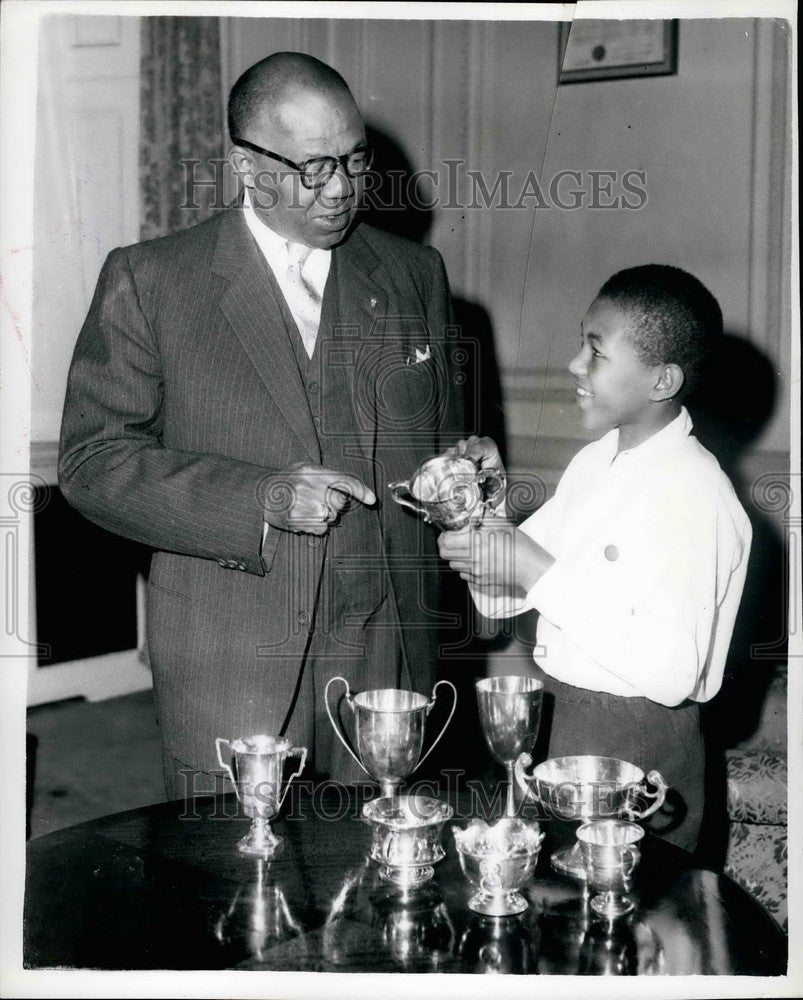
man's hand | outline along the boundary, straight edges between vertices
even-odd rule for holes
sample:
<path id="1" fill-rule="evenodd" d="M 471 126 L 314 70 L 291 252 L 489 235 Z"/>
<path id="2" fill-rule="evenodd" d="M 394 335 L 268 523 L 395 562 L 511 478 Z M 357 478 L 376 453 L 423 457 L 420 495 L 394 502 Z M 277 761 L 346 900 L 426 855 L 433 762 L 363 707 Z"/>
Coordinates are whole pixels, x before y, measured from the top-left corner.
<path id="1" fill-rule="evenodd" d="M 264 481 L 261 496 L 264 520 L 271 525 L 284 530 L 323 536 L 337 520 L 352 498 L 368 506 L 375 504 L 377 499 L 374 493 L 360 480 L 352 475 L 318 466 L 300 464 L 285 471 L 268 476 Z"/>
<path id="2" fill-rule="evenodd" d="M 489 468 L 498 469 L 505 472 L 499 450 L 492 438 L 473 435 L 467 438 L 459 440 L 456 444 L 447 450 L 446 454 L 457 456 L 465 456 L 475 461 L 481 469 Z"/>
<path id="3" fill-rule="evenodd" d="M 468 528 L 441 533 L 438 540 L 440 554 L 458 574 L 472 586 L 492 596 L 509 595 L 524 596 L 554 562 L 552 556 L 509 521 L 500 518 L 486 520 L 479 529 Z"/>

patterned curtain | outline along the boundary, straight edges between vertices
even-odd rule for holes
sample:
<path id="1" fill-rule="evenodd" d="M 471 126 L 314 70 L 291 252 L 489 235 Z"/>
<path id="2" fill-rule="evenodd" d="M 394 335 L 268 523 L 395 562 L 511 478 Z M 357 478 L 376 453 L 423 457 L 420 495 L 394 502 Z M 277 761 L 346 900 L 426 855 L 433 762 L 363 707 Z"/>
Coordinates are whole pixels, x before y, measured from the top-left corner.
<path id="1" fill-rule="evenodd" d="M 146 239 L 181 230 L 206 219 L 222 206 L 224 186 L 223 163 L 226 153 L 223 104 L 221 84 L 219 20 L 213 17 L 143 17 L 141 53 L 141 121 L 140 152 L 141 238 Z"/>

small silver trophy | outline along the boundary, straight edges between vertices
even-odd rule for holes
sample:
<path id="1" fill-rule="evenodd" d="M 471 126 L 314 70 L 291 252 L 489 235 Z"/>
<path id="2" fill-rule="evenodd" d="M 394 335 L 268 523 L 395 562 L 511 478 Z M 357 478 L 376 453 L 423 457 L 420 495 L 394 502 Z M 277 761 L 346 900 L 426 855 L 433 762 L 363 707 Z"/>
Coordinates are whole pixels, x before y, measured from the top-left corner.
<path id="1" fill-rule="evenodd" d="M 530 676 L 507 675 L 485 678 L 475 683 L 480 721 L 484 736 L 493 756 L 506 767 L 508 779 L 505 816 L 511 817 L 515 814 L 514 793 L 514 764 L 521 753 L 532 750 L 539 732 L 544 686 L 540 680 Z"/>
<path id="2" fill-rule="evenodd" d="M 280 850 L 283 839 L 271 831 L 270 822 L 279 812 L 292 780 L 300 774 L 306 763 L 307 748 L 295 748 L 284 738 L 265 735 L 230 740 L 217 738 L 215 742 L 218 760 L 222 768 L 228 773 L 245 813 L 252 820 L 249 832 L 237 845 L 241 853 L 265 859 L 272 857 Z M 300 765 L 287 781 L 284 790 L 280 795 L 284 760 L 289 756 L 301 756 Z M 221 750 L 225 745 L 234 756 L 236 777 L 230 764 L 224 761 Z"/>
<path id="3" fill-rule="evenodd" d="M 505 487 L 505 475 L 500 469 L 480 469 L 474 461 L 466 456 L 443 454 L 424 461 L 409 480 L 389 484 L 393 499 L 398 503 L 413 510 L 441 530 L 457 530 L 471 523 L 478 527 L 488 508 L 498 500 Z"/>
<path id="4" fill-rule="evenodd" d="M 599 894 L 591 898 L 590 906 L 595 912 L 611 920 L 633 911 L 635 904 L 629 893 L 631 886 L 631 876 L 640 858 L 638 845 L 644 834 L 644 830 L 634 822 L 610 819 L 590 822 L 581 826 L 577 833 L 588 886 L 593 891 Z"/>
<path id="5" fill-rule="evenodd" d="M 440 680 L 434 685 L 431 700 L 414 691 L 398 689 L 375 689 L 352 696 L 347 679 L 337 675 L 328 681 L 325 691 L 325 703 L 330 722 L 341 743 L 362 770 L 380 784 L 382 796 L 391 797 L 395 795 L 400 784 L 428 757 L 443 735 L 454 713 L 457 699 L 456 689 L 450 681 Z M 442 685 L 450 688 L 454 699 L 450 714 L 440 732 L 425 754 L 421 757 L 425 719 L 435 704 L 437 688 Z M 337 681 L 344 683 L 346 703 L 354 714 L 357 750 L 356 754 L 345 738 L 332 713 L 329 701 L 329 688 Z"/>
<path id="6" fill-rule="evenodd" d="M 504 818 L 491 825 L 481 819 L 472 820 L 466 829 L 452 828 L 462 870 L 475 890 L 468 903 L 469 907 L 476 912 L 492 916 L 511 916 L 527 910 L 528 900 L 519 890 L 530 880 L 535 869 L 544 835 L 537 823 L 528 823 L 516 818 Z"/>

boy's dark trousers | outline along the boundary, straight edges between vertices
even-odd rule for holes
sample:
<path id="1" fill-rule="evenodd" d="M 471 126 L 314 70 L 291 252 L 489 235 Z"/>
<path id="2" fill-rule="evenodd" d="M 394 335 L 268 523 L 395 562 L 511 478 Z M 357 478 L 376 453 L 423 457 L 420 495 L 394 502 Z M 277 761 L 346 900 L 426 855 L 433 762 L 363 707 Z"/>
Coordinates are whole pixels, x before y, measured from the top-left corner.
<path id="1" fill-rule="evenodd" d="M 670 787 L 664 805 L 644 823 L 652 832 L 689 851 L 695 851 L 699 835 L 704 803 L 705 757 L 699 702 L 686 702 L 673 709 L 643 698 L 628 698 L 571 686 L 546 676 L 545 723 L 548 716 L 548 702 L 553 699 L 548 756 L 595 755 L 618 758 L 636 765 L 646 773 L 656 768 Z"/>

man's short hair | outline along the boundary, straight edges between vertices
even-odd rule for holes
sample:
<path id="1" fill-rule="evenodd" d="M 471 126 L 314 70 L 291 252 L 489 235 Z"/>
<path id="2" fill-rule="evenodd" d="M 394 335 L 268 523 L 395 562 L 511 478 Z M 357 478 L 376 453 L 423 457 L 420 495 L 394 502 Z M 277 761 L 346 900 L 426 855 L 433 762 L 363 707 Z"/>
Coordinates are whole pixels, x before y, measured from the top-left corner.
<path id="1" fill-rule="evenodd" d="M 646 365 L 675 364 L 684 372 L 684 384 L 679 396 L 684 397 L 697 386 L 706 363 L 723 331 L 722 312 L 716 299 L 698 279 L 682 269 L 667 265 L 649 264 L 622 270 L 607 280 L 597 296 L 614 303 L 630 316 L 628 332 L 640 357 Z"/>
<path id="2" fill-rule="evenodd" d="M 227 110 L 228 129 L 231 139 L 244 138 L 255 119 L 276 108 L 285 95 L 295 88 L 304 88 L 320 92 L 344 90 L 350 93 L 347 83 L 336 70 L 312 56 L 295 52 L 277 52 L 254 64 L 239 77 L 230 91 Z"/>

